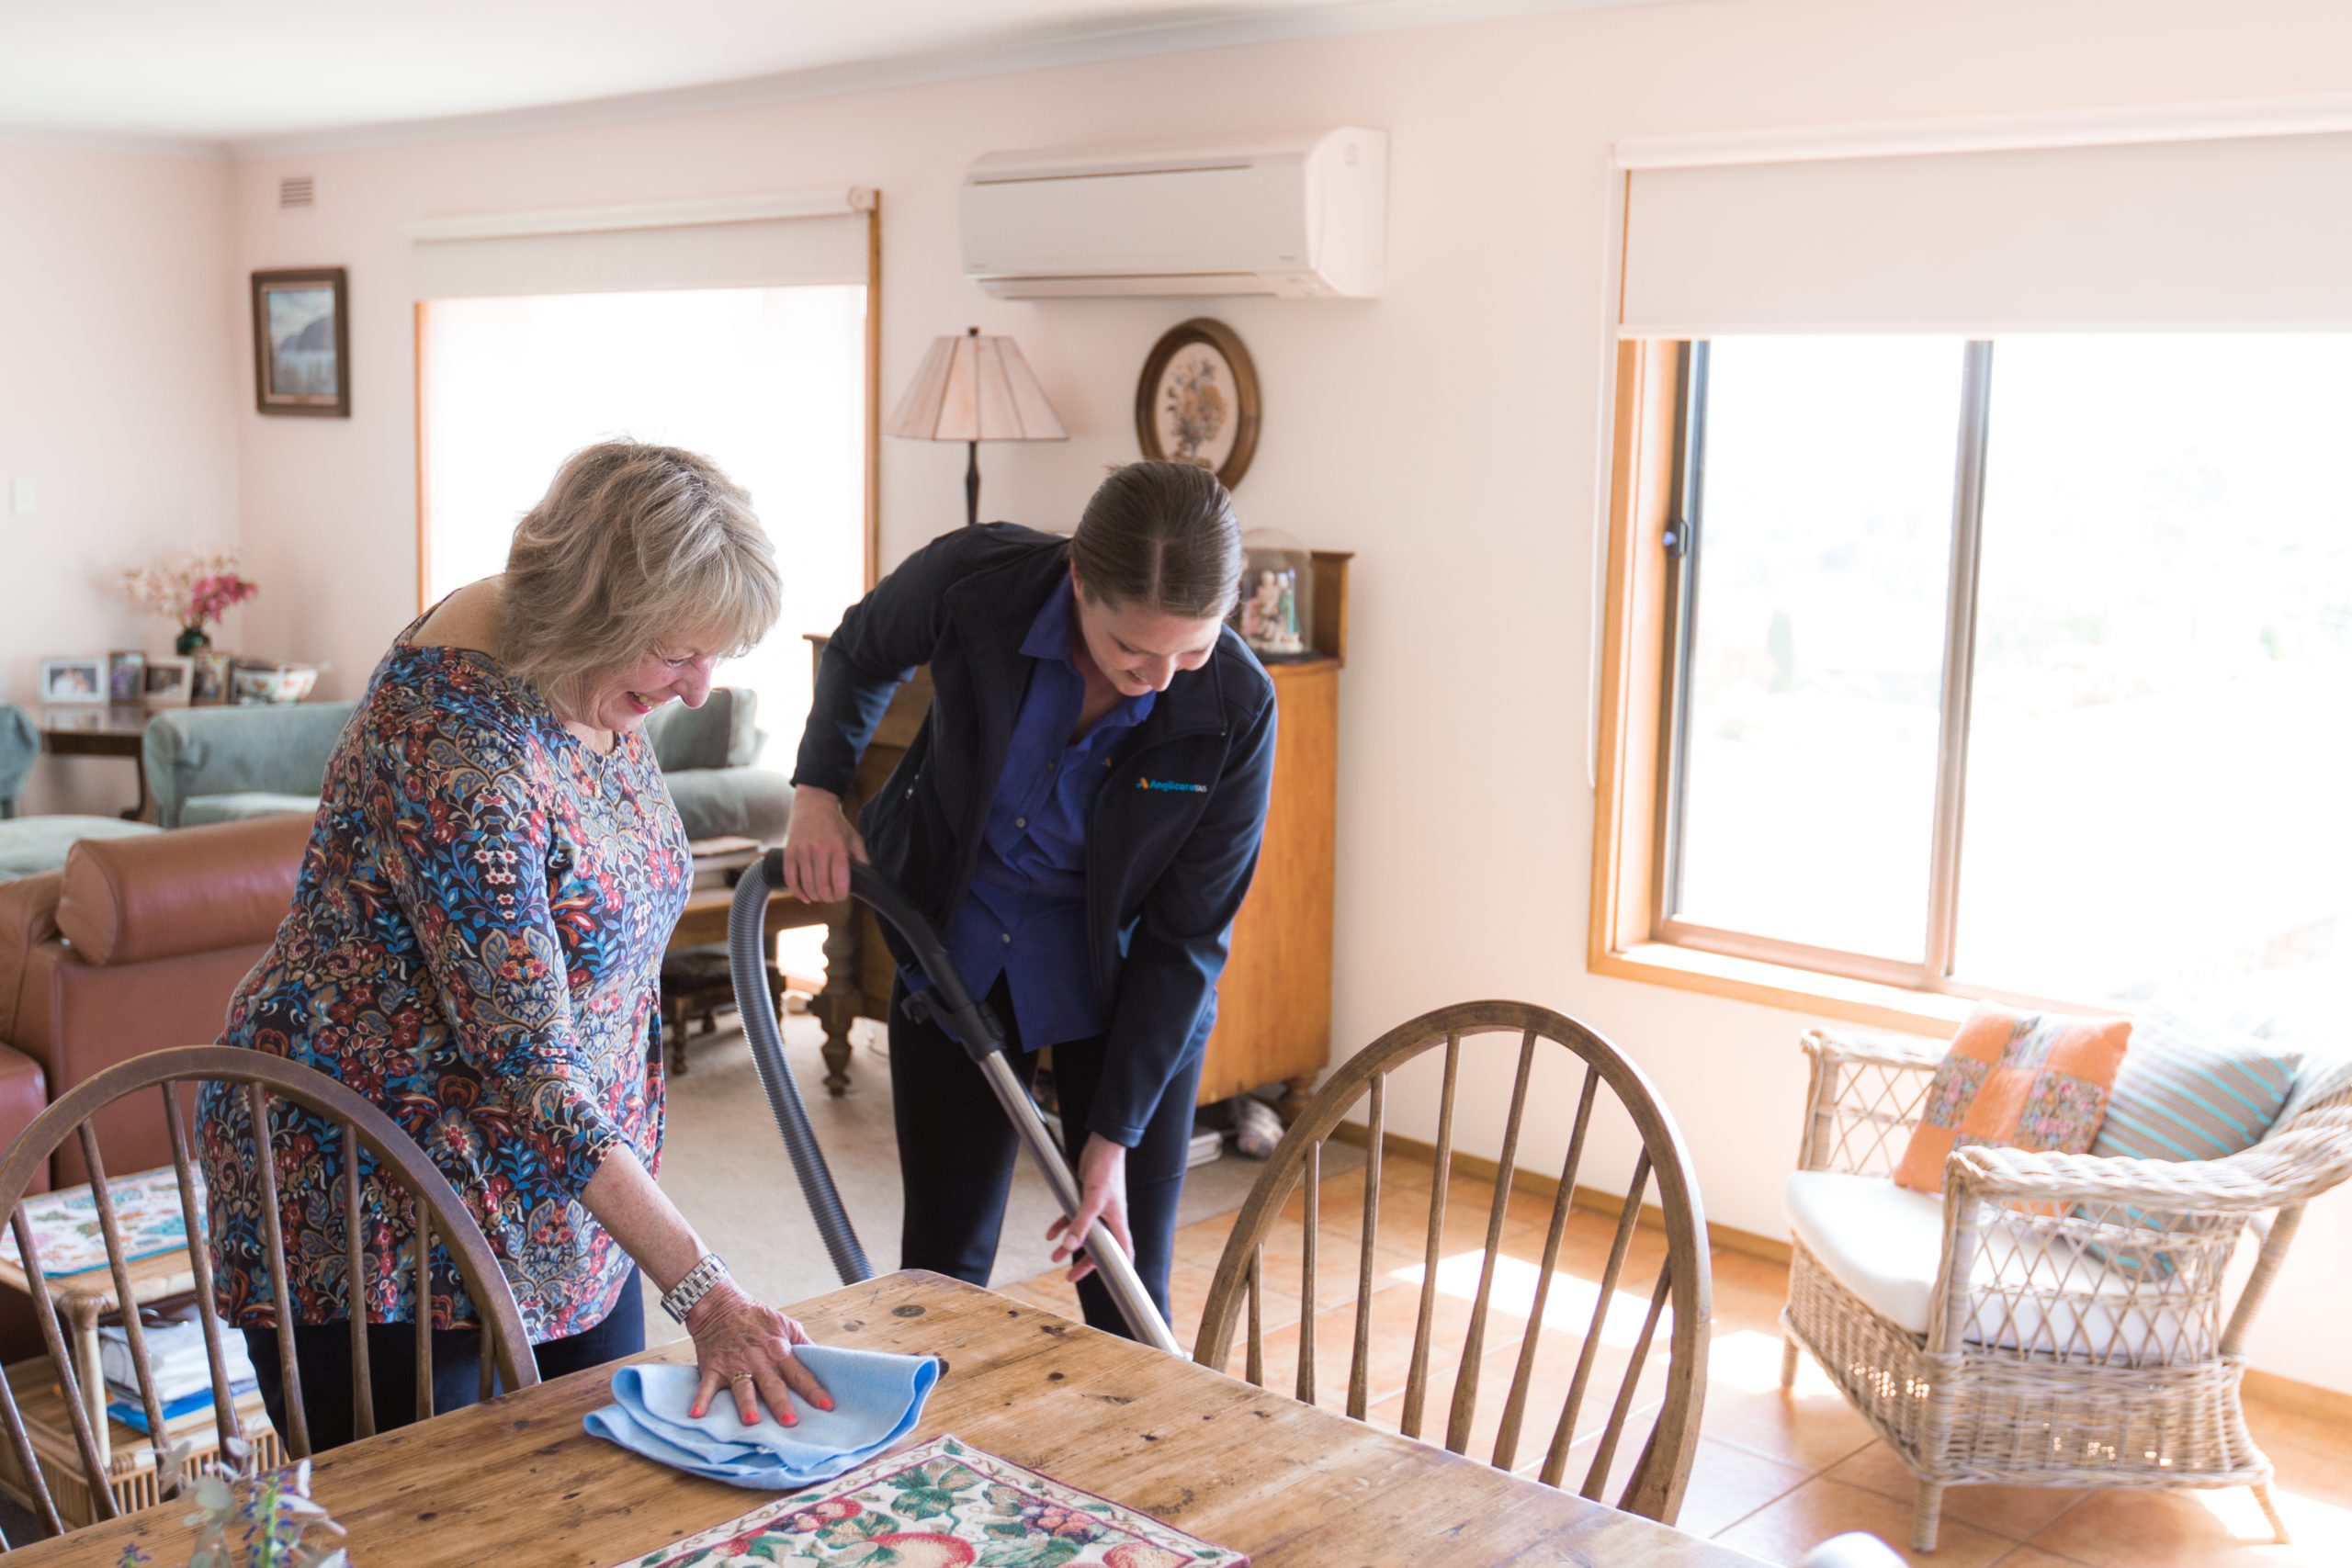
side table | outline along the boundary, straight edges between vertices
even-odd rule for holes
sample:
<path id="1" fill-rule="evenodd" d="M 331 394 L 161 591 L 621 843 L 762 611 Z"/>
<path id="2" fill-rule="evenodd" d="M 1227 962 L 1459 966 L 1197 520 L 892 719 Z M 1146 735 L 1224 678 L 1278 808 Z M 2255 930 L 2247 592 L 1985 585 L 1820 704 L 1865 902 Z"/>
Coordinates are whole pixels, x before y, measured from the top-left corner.
<path id="1" fill-rule="evenodd" d="M 695 881 L 664 951 L 662 1002 L 670 1072 L 685 1073 L 684 1035 L 687 1020 L 732 1004 L 731 980 L 722 953 L 740 872 L 762 852 L 752 840 L 733 838 L 695 841 Z M 809 904 L 780 887 L 770 892 L 761 948 L 772 955 L 775 932 L 794 926 L 824 926 L 827 979 L 809 1006 L 826 1030 L 824 1051 L 831 1083 L 849 1057 L 849 1031 L 859 1012 L 854 977 L 856 968 L 851 903 Z M 770 963 L 770 983 L 779 1000 L 787 982 Z M 721 948 L 715 964 L 691 950 Z M 844 1074 L 835 1093 L 847 1085 Z"/>
<path id="2" fill-rule="evenodd" d="M 100 1458 L 107 1466 L 106 1486 L 122 1511 L 146 1506 L 160 1500 L 160 1478 L 148 1436 L 107 1417 L 98 1331 L 102 1320 L 119 1315 L 111 1269 L 103 1266 L 75 1274 L 51 1277 L 46 1281 L 73 1355 Z M 45 1356 L 10 1365 L 5 1371 L 62 1515 L 70 1527 L 94 1523 L 98 1517 L 55 1371 Z M 140 1307 L 173 1304 L 194 1299 L 195 1277 L 188 1251 L 184 1247 L 138 1259 L 128 1264 L 134 1301 Z M 240 1396 L 233 1406 L 260 1462 L 274 1466 L 283 1459 L 258 1391 Z M 208 1404 L 203 1421 L 182 1434 L 191 1442 L 191 1464 L 218 1451 L 217 1430 Z M 0 1487 L 29 1508 L 30 1492 L 4 1445 L 0 1445 Z M 30 1296 L 31 1287 L 20 1260 L 0 1257 L 0 1287 Z"/>
<path id="3" fill-rule="evenodd" d="M 144 820 L 148 815 L 149 800 L 142 758 L 143 736 L 150 715 L 143 707 L 121 705 L 83 707 L 54 705 L 40 709 L 40 728 L 42 750 L 60 756 L 98 756 L 126 758 L 133 762 L 137 791 L 135 806 L 120 814 L 125 820 Z"/>

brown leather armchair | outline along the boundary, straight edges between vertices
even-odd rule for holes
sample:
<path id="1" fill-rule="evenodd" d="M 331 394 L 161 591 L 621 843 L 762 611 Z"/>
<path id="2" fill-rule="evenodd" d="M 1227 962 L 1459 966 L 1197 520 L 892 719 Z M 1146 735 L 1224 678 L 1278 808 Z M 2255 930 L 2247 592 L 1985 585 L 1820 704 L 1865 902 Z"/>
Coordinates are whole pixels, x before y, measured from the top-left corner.
<path id="1" fill-rule="evenodd" d="M 112 1065 L 153 1050 L 217 1041 L 233 989 L 266 949 L 289 906 L 311 822 L 305 816 L 277 816 L 73 845 L 62 870 L 0 886 L 0 1043 L 12 1048 L 0 1055 L 0 1139 L 13 1137 L 43 1104 Z M 142 1100 L 112 1107 L 96 1119 L 110 1175 L 169 1164 L 168 1129 L 160 1104 Z M 69 1143 L 51 1164 L 54 1182 L 67 1186 L 87 1179 L 79 1150 Z"/>

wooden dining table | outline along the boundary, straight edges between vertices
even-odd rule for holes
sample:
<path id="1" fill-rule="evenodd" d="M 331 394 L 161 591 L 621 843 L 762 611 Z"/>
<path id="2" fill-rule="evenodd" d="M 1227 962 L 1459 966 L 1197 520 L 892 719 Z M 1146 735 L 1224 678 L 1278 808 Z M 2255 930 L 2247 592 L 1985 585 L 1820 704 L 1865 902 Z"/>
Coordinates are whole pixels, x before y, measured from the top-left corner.
<path id="1" fill-rule="evenodd" d="M 1258 1568 L 1487 1568 L 1605 1565 L 1609 1568 L 1757 1568 L 1754 1559 L 1664 1526 L 1310 1406 L 960 1281 L 910 1270 L 838 1290 L 790 1309 L 822 1343 L 939 1356 L 947 1365 L 909 1443 L 946 1435 L 1248 1555 Z M 484 1563 L 612 1568 L 747 1513 L 767 1495 L 687 1475 L 587 1435 L 582 1418 L 610 1402 L 611 1366 L 570 1376 L 338 1449 L 314 1461 L 312 1495 L 345 1529 L 353 1568 Z M 187 1502 L 171 1502 L 7 1555 L 8 1568 L 116 1567 L 126 1544 L 136 1540 L 164 1568 L 186 1563 L 193 1540 Z M 686 1362 L 692 1344 L 678 1340 L 636 1359 Z"/>

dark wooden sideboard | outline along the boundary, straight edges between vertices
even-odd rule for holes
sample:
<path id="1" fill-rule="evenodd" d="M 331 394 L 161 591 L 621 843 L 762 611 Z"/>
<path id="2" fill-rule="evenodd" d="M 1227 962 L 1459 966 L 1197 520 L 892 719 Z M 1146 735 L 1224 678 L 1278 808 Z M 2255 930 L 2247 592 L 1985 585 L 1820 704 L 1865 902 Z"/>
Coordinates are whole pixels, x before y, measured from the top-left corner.
<path id="1" fill-rule="evenodd" d="M 1344 661 L 1346 554 L 1316 551 L 1315 646 L 1324 651 L 1310 659 L 1268 665 L 1276 688 L 1280 729 L 1272 796 L 1259 867 L 1236 923 L 1198 1094 L 1204 1104 L 1267 1084 L 1283 1084 L 1283 1115 L 1293 1117 L 1330 1057 L 1339 676 Z M 850 1086 L 849 1025 L 856 1017 L 887 1018 L 894 966 L 870 912 L 861 904 L 828 942 L 828 984 L 813 1006 L 826 1029 L 827 1088 L 837 1096 Z M 933 700 L 927 668 L 895 694 L 854 776 L 850 810 L 878 789 L 910 745 Z M 828 637 L 811 634 L 812 657 L 820 660 Z"/>

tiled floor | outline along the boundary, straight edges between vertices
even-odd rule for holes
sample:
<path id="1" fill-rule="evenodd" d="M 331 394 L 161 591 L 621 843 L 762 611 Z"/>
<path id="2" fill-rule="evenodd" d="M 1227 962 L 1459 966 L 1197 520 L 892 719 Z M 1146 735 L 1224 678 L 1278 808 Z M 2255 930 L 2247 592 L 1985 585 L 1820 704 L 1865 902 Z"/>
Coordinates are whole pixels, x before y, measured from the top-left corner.
<path id="1" fill-rule="evenodd" d="M 1986 1486 L 1948 1492 L 1939 1550 L 1927 1556 L 1907 1551 L 1911 1485 L 1905 1472 L 1808 1360 L 1792 1393 L 1779 1388 L 1783 1268 L 1723 1249 L 1713 1254 L 1714 1320 L 1701 1441 L 1679 1525 L 1774 1563 L 1792 1563 L 1815 1543 L 1848 1529 L 1868 1529 L 1932 1568 L 2185 1568 L 2352 1564 L 2352 1434 L 2320 1418 L 2249 1400 L 2249 1424 L 2278 1470 L 2273 1495 L 2295 1540 L 2275 1545 L 2249 1491 L 2084 1492 Z M 1396 1430 L 1404 1414 L 1429 1209 L 1430 1167 L 1392 1158 L 1381 1194 L 1368 1363 L 1368 1419 Z M 1533 1474 L 1573 1374 L 1614 1224 L 1580 1212 L 1573 1217 L 1539 1338 L 1534 1393 L 1516 1468 Z M 1363 1229 L 1360 1171 L 1326 1182 L 1317 1226 L 1314 1378 L 1319 1404 L 1344 1409 L 1350 1372 Z M 1524 1337 L 1551 1201 L 1512 1194 L 1482 1359 L 1471 1453 L 1487 1454 Z M 1442 1438 L 1492 1197 L 1490 1186 L 1458 1177 L 1450 1184 L 1443 1257 L 1467 1260 L 1439 1270 L 1427 1430 Z M 1568 1466 L 1577 1485 L 1630 1360 L 1663 1246 L 1655 1232 L 1637 1235 L 1603 1335 Z M 1266 1384 L 1293 1387 L 1300 1342 L 1302 1235 L 1295 1197 L 1288 1227 L 1270 1241 L 1263 1312 Z M 1192 1345 L 1234 1213 L 1195 1223 L 1179 1234 L 1170 1292 L 1178 1338 Z M 1076 1317 L 1076 1292 L 1055 1272 L 1004 1288 L 1016 1297 Z M 1665 1356 L 1655 1350 L 1635 1384 L 1636 1410 L 1654 1409 Z M 1650 1425 L 1645 1413 L 1629 1425 L 1631 1450 Z"/>

